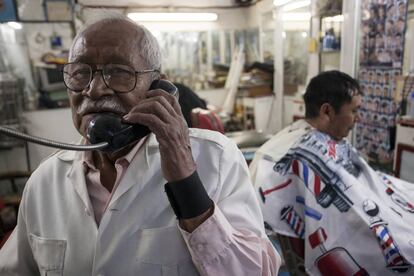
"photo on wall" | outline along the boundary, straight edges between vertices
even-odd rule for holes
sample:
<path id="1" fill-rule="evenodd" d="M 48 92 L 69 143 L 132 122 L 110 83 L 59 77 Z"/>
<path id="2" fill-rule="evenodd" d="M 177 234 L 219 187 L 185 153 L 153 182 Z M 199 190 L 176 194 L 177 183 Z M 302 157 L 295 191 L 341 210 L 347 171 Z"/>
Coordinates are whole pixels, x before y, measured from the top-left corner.
<path id="1" fill-rule="evenodd" d="M 16 6 L 16 2 L 13 0 L 0 0 L 0 22 L 5 22 L 18 21 L 17 11 Z"/>
<path id="2" fill-rule="evenodd" d="M 407 0 L 362 0 L 362 6 L 360 55 L 359 64 L 359 79 L 364 95 L 360 114 L 362 118 L 357 124 L 356 133 L 357 148 L 368 157 L 371 164 L 387 164 L 392 167 L 393 154 L 390 136 L 391 129 L 395 127 L 396 115 L 400 103 L 401 95 L 397 95 L 397 87 L 396 80 L 402 73 L 402 65 L 404 53 L 404 40 L 406 28 L 407 10 Z"/>
<path id="3" fill-rule="evenodd" d="M 360 60 L 360 65 L 368 66 L 401 67 L 402 63 L 404 43 L 404 35 L 406 26 L 407 8 L 407 0 L 399 1 L 364 1 L 363 6 L 363 11 L 361 39 Z"/>

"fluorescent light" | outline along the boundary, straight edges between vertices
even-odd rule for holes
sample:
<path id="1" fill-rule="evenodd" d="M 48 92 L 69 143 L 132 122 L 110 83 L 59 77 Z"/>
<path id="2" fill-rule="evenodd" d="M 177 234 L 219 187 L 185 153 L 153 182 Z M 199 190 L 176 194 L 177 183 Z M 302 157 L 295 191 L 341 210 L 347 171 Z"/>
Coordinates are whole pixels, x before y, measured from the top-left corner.
<path id="1" fill-rule="evenodd" d="M 283 38 L 286 38 L 286 32 L 284 30 L 282 33 Z"/>
<path id="2" fill-rule="evenodd" d="M 283 16 L 283 21 L 309 21 L 311 18 L 311 14 L 309 13 L 284 13 Z"/>
<path id="3" fill-rule="evenodd" d="M 190 22 L 211 21 L 215 21 L 218 19 L 218 15 L 215 13 L 160 13 L 132 12 L 127 14 L 129 18 L 135 21 L 142 22 L 146 21 L 146 22 L 150 21 L 155 22 Z"/>
<path id="4" fill-rule="evenodd" d="M 282 6 L 292 1 L 293 0 L 274 0 L 273 3 L 274 6 Z"/>
<path id="5" fill-rule="evenodd" d="M 301 34 L 303 38 L 306 38 L 308 36 L 307 32 L 302 32 L 302 34 Z"/>
<path id="6" fill-rule="evenodd" d="M 305 0 L 301 1 L 297 1 L 287 4 L 283 6 L 283 11 L 288 12 L 286 11 L 291 11 L 297 9 L 308 6 L 311 4 L 311 0 Z"/>
<path id="7" fill-rule="evenodd" d="M 12 28 L 18 30 L 18 29 L 22 29 L 22 24 L 21 24 L 17 22 L 10 22 L 6 23 Z"/>
<path id="8" fill-rule="evenodd" d="M 335 15 L 337 16 L 323 18 L 323 21 L 328 22 L 343 22 L 344 20 L 344 16 L 342 15 Z"/>

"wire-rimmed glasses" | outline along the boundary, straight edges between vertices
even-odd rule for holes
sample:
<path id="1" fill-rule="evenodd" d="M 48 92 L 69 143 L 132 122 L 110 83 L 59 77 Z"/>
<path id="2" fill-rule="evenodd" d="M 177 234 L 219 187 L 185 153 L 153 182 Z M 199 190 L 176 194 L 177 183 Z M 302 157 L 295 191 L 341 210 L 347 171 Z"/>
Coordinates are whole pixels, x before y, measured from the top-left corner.
<path id="1" fill-rule="evenodd" d="M 104 64 L 101 69 L 98 69 L 89 64 L 83 63 L 68 63 L 63 66 L 63 77 L 65 86 L 70 90 L 77 92 L 81 92 L 89 86 L 95 74 L 95 72 L 100 71 L 105 84 L 109 88 L 119 93 L 125 93 L 134 90 L 139 80 L 139 75 L 155 72 L 160 72 L 157 69 L 137 70 L 128 65 L 120 64 Z"/>

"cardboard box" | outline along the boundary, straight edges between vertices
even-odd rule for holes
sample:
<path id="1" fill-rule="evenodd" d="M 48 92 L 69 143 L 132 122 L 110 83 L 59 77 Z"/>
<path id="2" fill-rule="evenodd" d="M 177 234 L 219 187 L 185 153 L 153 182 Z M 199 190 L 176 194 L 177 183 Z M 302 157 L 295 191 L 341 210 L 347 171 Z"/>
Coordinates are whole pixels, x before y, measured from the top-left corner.
<path id="1" fill-rule="evenodd" d="M 271 85 L 260 85 L 256 86 L 252 86 L 247 88 L 249 98 L 250 97 L 257 97 L 273 95 L 273 92 L 270 86 Z"/>
<path id="2" fill-rule="evenodd" d="M 298 85 L 294 84 L 284 84 L 284 95 L 295 95 L 297 93 L 298 89 Z"/>
<path id="3" fill-rule="evenodd" d="M 48 18 L 46 18 L 50 21 L 71 21 L 72 19 L 72 12 L 71 7 L 68 2 L 64 1 L 57 1 L 53 2 L 47 1 L 46 4 L 47 14 Z"/>

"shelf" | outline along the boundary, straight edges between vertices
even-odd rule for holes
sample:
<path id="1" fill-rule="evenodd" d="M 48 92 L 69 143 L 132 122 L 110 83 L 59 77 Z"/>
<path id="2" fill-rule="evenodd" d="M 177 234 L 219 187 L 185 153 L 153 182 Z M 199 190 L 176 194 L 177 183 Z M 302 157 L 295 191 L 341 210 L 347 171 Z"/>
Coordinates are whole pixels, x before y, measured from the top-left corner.
<path id="1" fill-rule="evenodd" d="M 326 50 L 320 51 L 320 54 L 323 54 L 328 53 L 326 54 L 340 53 L 341 50 L 339 49 L 337 50 Z"/>

